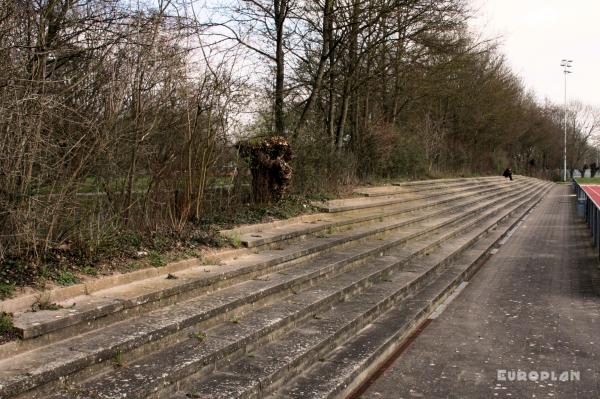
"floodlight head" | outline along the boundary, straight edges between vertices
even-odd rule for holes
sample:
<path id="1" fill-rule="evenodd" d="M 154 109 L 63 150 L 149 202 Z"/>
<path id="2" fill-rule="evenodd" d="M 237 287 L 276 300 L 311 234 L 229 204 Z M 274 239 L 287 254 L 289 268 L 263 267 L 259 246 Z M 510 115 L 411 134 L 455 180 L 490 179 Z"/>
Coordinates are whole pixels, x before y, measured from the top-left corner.
<path id="1" fill-rule="evenodd" d="M 571 67 L 571 62 L 572 64 L 573 60 L 562 59 L 561 62 L 561 66 L 567 67 Z"/>

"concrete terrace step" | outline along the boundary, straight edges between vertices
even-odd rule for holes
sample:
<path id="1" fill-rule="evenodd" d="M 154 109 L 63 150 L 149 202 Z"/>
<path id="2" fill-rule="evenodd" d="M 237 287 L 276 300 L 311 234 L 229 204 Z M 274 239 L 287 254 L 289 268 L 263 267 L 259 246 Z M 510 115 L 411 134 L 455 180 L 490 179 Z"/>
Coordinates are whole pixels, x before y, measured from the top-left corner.
<path id="1" fill-rule="evenodd" d="M 519 221 L 542 197 L 534 200 L 523 209 L 507 218 L 503 224 L 463 252 L 434 280 L 410 298 L 392 307 L 341 344 L 307 368 L 284 386 L 276 389 L 267 398 L 343 398 L 353 394 L 360 393 L 359 388 L 404 342 L 407 337 L 464 281 L 468 281 L 489 255 L 491 249 L 496 246 Z"/>
<path id="2" fill-rule="evenodd" d="M 370 197 L 360 197 L 345 199 L 339 199 L 322 202 L 313 202 L 313 205 L 328 213 L 346 212 L 348 211 L 365 209 L 370 208 L 375 208 L 412 201 L 422 200 L 430 198 L 438 198 L 445 195 L 449 195 L 456 192 L 466 191 L 475 188 L 480 188 L 490 184 L 490 182 L 474 182 L 462 187 L 445 189 L 441 188 L 435 192 L 423 191 L 417 191 L 384 196 Z M 502 181 L 496 180 L 491 184 L 500 184 Z"/>
<path id="3" fill-rule="evenodd" d="M 158 353 L 85 385 L 85 392 L 80 397 L 92 396 L 101 398 L 126 397 L 172 397 L 172 389 L 188 391 L 186 397 L 210 398 L 250 397 L 248 390 L 255 392 L 258 386 L 264 386 L 273 381 L 273 373 L 294 369 L 298 365 L 289 363 L 290 358 L 309 347 L 317 340 L 336 335 L 342 325 L 344 330 L 351 331 L 374 315 L 390 301 L 392 296 L 400 297 L 418 286 L 420 281 L 431 275 L 433 271 L 423 269 L 421 261 L 408 264 L 406 268 L 411 270 L 398 273 L 395 278 L 404 281 L 402 288 L 391 293 L 384 290 L 367 288 L 371 292 L 336 306 L 328 317 L 323 317 L 314 303 L 315 299 L 322 301 L 329 296 L 335 295 L 344 297 L 352 294 L 344 291 L 352 284 L 368 279 L 373 284 L 387 271 L 399 265 L 401 257 L 407 257 L 411 251 L 405 249 L 402 254 L 378 258 L 374 263 L 344 275 L 333 283 L 321 284 L 294 296 L 288 301 L 283 300 L 269 307 L 263 308 L 239 319 L 237 324 L 219 326 L 207 332 L 207 340 L 228 340 L 238 351 L 247 352 L 259 348 L 249 358 L 249 364 L 245 359 L 196 382 L 195 374 L 207 370 L 199 370 L 186 377 L 192 367 L 201 368 L 205 363 L 192 348 L 202 348 L 197 342 L 188 342 L 176 348 L 171 347 L 162 354 Z M 273 344 L 261 345 L 258 330 L 265 329 L 264 336 L 274 330 L 273 324 L 278 324 L 285 319 L 294 319 L 298 326 L 302 317 L 290 314 L 297 312 L 298 304 L 309 310 L 309 314 L 315 312 L 317 316 L 275 340 Z M 411 249 L 423 251 L 435 244 L 433 240 L 426 244 L 422 243 Z M 451 234 L 436 238 L 447 246 Z M 460 244 L 463 248 L 469 245 L 469 239 L 463 238 Z M 340 315 L 354 317 L 344 324 Z M 176 358 L 165 360 L 168 354 L 177 353 Z M 175 374 L 178 385 L 171 385 Z M 536 196 L 531 194 L 529 201 Z M 495 219 L 488 228 L 496 223 Z M 444 262 L 440 260 L 438 266 Z"/>
<path id="4" fill-rule="evenodd" d="M 240 226 L 229 230 L 222 230 L 221 233 L 227 236 L 239 236 L 250 233 L 260 232 L 266 229 L 300 223 L 307 222 L 312 222 L 320 219 L 333 217 L 334 216 L 342 216 L 342 215 L 322 213 L 317 214 L 310 214 L 298 216 L 293 218 L 265 223 Z M 343 215 L 349 215 L 362 214 L 366 210 L 358 210 L 354 211 L 346 211 Z M 501 183 L 501 180 L 489 180 L 489 185 L 497 185 Z M 477 184 L 477 181 L 470 181 L 462 184 L 469 185 Z M 420 188 L 420 190 L 426 190 L 429 188 Z M 377 209 L 373 209 L 375 212 Z"/>
<path id="5" fill-rule="evenodd" d="M 422 180 L 414 181 L 400 182 L 392 183 L 392 185 L 397 186 L 409 187 L 418 186 L 418 187 L 427 186 L 433 184 L 440 184 L 456 182 L 467 181 L 481 179 L 502 179 L 502 176 L 490 176 L 486 177 L 480 177 L 470 178 L 466 177 L 458 178 L 444 179 L 440 179 Z"/>
<path id="6" fill-rule="evenodd" d="M 272 398 L 304 398 L 321 397 L 320 392 L 332 388 L 345 388 L 356 377 L 357 371 L 368 369 L 369 364 L 360 363 L 361 356 L 371 358 L 381 353 L 380 347 L 364 345 L 376 343 L 384 336 L 392 336 L 392 343 L 419 323 L 419 316 L 426 315 L 443 296 L 437 288 L 450 289 L 450 283 L 446 275 L 461 267 L 472 266 L 487 250 L 492 242 L 496 242 L 520 216 L 511 216 L 506 224 L 480 239 L 481 235 L 487 234 L 495 225 L 495 221 L 463 236 L 444 243 L 435 255 L 419 258 L 408 263 L 397 273 L 388 275 L 386 279 L 369 287 L 357 296 L 338 305 L 288 332 L 229 365 L 201 379 L 179 387 L 188 397 L 209 398 L 236 398 L 263 397 L 292 376 L 299 373 L 311 364 L 316 371 L 305 374 L 275 393 Z M 405 293 L 414 291 L 408 288 L 418 276 L 423 277 L 438 273 L 444 273 L 418 295 L 418 299 L 406 297 Z M 356 335 L 356 331 L 371 323 L 378 314 L 388 309 L 400 300 L 409 303 L 395 313 L 389 312 L 373 322 L 384 327 L 374 332 L 370 326 Z M 329 350 L 346 339 L 350 339 L 350 343 L 338 348 L 331 354 L 324 356 Z M 439 294 L 430 301 L 423 301 L 424 294 L 429 295 L 432 291 Z M 450 265 L 449 272 L 442 269 L 456 258 L 459 265 Z M 456 276 L 452 275 L 451 283 L 456 284 Z M 397 324 L 390 330 L 391 321 Z M 348 367 L 353 374 L 345 373 Z M 530 197 L 530 201 L 536 202 L 535 197 Z M 338 384 L 342 376 L 344 384 Z"/>
<path id="7" fill-rule="evenodd" d="M 220 266 L 210 265 L 200 265 L 174 274 L 178 279 L 167 279 L 163 275 L 101 291 L 85 296 L 76 297 L 61 304 L 65 307 L 61 310 L 17 313 L 14 318 L 15 327 L 19 330 L 24 339 L 46 335 L 44 343 L 69 336 L 64 330 L 70 327 L 77 327 L 73 331 L 78 333 L 98 327 L 158 306 L 152 302 L 162 301 L 162 306 L 198 294 L 203 290 L 214 289 L 224 282 L 233 283 L 238 276 L 260 271 L 276 265 L 291 261 L 311 253 L 318 253 L 349 242 L 402 227 L 444 214 L 468 205 L 477 204 L 485 198 L 475 200 L 463 201 L 450 208 L 401 219 L 389 219 L 374 225 L 336 236 L 332 239 L 317 239 L 279 251 L 272 251 L 248 256 L 242 259 L 229 261 Z M 112 315 L 112 319 L 107 319 L 106 315 Z M 82 327 L 77 325 L 82 323 L 87 323 Z M 519 186 L 512 186 L 516 191 Z M 103 317 L 99 322 L 92 322 Z"/>
<path id="8" fill-rule="evenodd" d="M 468 178 L 458 180 L 450 179 L 448 180 L 444 179 L 440 180 L 422 181 L 423 184 L 411 186 L 400 185 L 399 183 L 384 186 L 368 187 L 362 187 L 358 188 L 353 191 L 354 194 L 369 197 L 374 197 L 400 194 L 418 191 L 423 192 L 433 190 L 438 190 L 446 188 L 455 188 L 472 184 L 476 182 L 502 182 L 504 178 L 500 178 L 496 176 L 490 176 L 492 177 Z M 423 183 L 428 182 L 428 184 Z"/>
<path id="9" fill-rule="evenodd" d="M 475 220 L 464 222 L 455 230 L 446 234 L 438 233 L 412 248 L 412 254 L 407 248 L 401 255 L 405 258 L 400 262 L 398 257 L 381 257 L 368 266 L 354 269 L 319 288 L 310 289 L 291 296 L 289 300 L 281 300 L 271 306 L 267 306 L 240 318 L 237 323 L 227 323 L 221 324 L 206 332 L 201 341 L 194 338 L 184 340 L 162 352 L 153 354 L 85 385 L 82 393 L 64 392 L 61 397 L 145 397 L 149 395 L 159 397 L 168 397 L 154 391 L 162 389 L 165 384 L 172 384 L 198 371 L 198 369 L 217 362 L 225 356 L 244 350 L 248 350 L 247 346 L 259 345 L 258 340 L 285 328 L 289 324 L 300 319 L 353 293 L 358 289 L 366 287 L 382 275 L 385 271 L 398 266 L 399 262 L 405 263 L 408 259 L 432 248 L 492 216 L 508 204 L 499 204 Z M 535 190 L 511 202 L 521 204 L 521 200 L 535 198 L 541 190 Z"/>
<path id="10" fill-rule="evenodd" d="M 380 206 L 376 208 L 327 214 L 323 214 L 308 220 L 294 220 L 284 224 L 280 223 L 273 225 L 263 225 L 250 231 L 246 228 L 239 230 L 235 229 L 222 232 L 226 235 L 240 238 L 241 243 L 250 248 L 257 247 L 316 233 L 333 228 L 345 227 L 356 224 L 369 222 L 380 218 L 439 206 L 468 197 L 474 197 L 481 196 L 492 191 L 499 191 L 526 185 L 528 181 L 523 181 L 509 186 L 501 183 L 493 183 L 482 186 L 472 187 L 447 193 L 441 192 L 433 196 L 408 200 L 403 199 L 398 202 L 394 202 L 384 206 Z"/>

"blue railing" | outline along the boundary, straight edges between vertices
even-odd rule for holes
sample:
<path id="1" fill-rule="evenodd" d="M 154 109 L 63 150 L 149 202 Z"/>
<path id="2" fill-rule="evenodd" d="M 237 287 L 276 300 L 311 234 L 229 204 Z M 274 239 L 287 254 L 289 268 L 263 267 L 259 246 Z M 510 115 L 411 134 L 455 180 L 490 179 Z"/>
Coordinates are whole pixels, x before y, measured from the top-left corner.
<path id="1" fill-rule="evenodd" d="M 600 256 L 600 205 L 594 201 L 577 182 L 573 179 L 573 186 L 577 199 L 577 212 L 579 216 L 584 217 L 589 229 L 590 229 L 595 246 Z"/>

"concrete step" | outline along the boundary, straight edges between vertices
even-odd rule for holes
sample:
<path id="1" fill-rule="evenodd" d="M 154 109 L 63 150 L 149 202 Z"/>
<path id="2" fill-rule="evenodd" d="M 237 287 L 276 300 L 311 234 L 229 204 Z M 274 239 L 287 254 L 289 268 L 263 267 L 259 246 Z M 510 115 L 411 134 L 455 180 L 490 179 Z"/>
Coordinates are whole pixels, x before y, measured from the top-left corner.
<path id="1" fill-rule="evenodd" d="M 296 224 L 306 222 L 312 222 L 321 219 L 339 215 L 333 214 L 319 213 L 317 214 L 308 214 L 283 220 L 278 220 L 266 223 L 247 225 L 239 226 L 229 230 L 222 230 L 221 234 L 232 237 L 238 237 L 250 233 L 254 233 L 263 231 L 266 229 L 283 226 L 290 224 Z M 351 210 L 343 212 L 348 215 L 353 215 L 356 213 L 361 214 L 365 212 L 365 210 L 359 210 L 353 211 Z M 502 181 L 489 179 L 489 185 L 497 185 L 502 183 Z M 427 190 L 431 187 L 427 186 L 428 187 L 415 188 L 415 190 Z M 461 184 L 472 185 L 478 182 L 470 182 L 464 183 Z"/>
<path id="2" fill-rule="evenodd" d="M 221 324 L 206 332 L 201 343 L 193 339 L 185 340 L 159 353 L 153 354 L 112 373 L 105 378 L 91 382 L 84 388 L 89 391 L 73 397 L 87 397 L 92 394 L 99 397 L 144 397 L 165 384 L 169 384 L 179 380 L 189 373 L 208 364 L 213 364 L 226 355 L 230 355 L 241 350 L 247 350 L 247 346 L 257 342 L 261 338 L 285 328 L 282 324 L 289 324 L 311 312 L 330 304 L 332 295 L 336 301 L 351 293 L 360 283 L 364 287 L 379 277 L 386 270 L 393 266 L 388 263 L 399 263 L 396 257 L 383 257 L 370 265 L 344 274 L 344 278 L 336 278 L 334 283 L 329 282 L 321 289 L 304 291 L 294 296 L 288 301 L 280 300 L 274 305 L 264 307 L 243 317 L 236 323 Z M 441 236 L 429 238 L 429 244 L 420 243 L 422 252 L 429 248 L 447 240 L 453 234 L 459 234 L 455 231 Z M 462 231 L 479 222 L 480 218 L 475 221 L 470 221 L 462 223 Z M 492 216 L 494 211 L 488 211 L 486 218 Z"/>
<path id="3" fill-rule="evenodd" d="M 461 178 L 441 179 L 422 180 L 414 181 L 401 182 L 391 183 L 395 186 L 412 187 L 416 186 L 418 187 L 427 186 L 433 184 L 442 184 L 450 182 L 457 182 L 474 180 L 481 179 L 488 179 L 493 180 L 504 179 L 500 176 L 489 176 L 485 177 L 481 177 L 469 178 L 465 177 Z M 514 178 L 520 175 L 513 175 L 513 179 Z"/>
<path id="4" fill-rule="evenodd" d="M 371 208 L 327 214 L 312 215 L 311 219 L 303 218 L 296 220 L 291 220 L 287 223 L 282 223 L 258 225 L 255 229 L 250 230 L 246 227 L 222 232 L 225 236 L 238 238 L 244 246 L 251 248 L 272 244 L 280 241 L 317 234 L 325 230 L 365 223 L 384 217 L 446 205 L 464 198 L 480 196 L 495 190 L 500 191 L 526 185 L 528 181 L 522 180 L 520 183 L 516 182 L 511 186 L 504 183 L 489 183 L 481 186 L 473 187 L 470 182 L 468 188 L 450 192 L 441 191 L 433 195 L 422 198 L 407 200 L 401 198 L 400 202 L 395 202 L 375 208 Z"/>
<path id="5" fill-rule="evenodd" d="M 454 203 L 454 207 L 399 219 L 386 217 L 385 221 L 331 237 L 327 239 L 321 238 L 310 241 L 282 250 L 265 252 L 226 262 L 222 265 L 201 265 L 170 275 L 178 278 L 169 280 L 163 275 L 101 291 L 89 295 L 76 297 L 60 304 L 65 308 L 54 311 L 24 312 L 15 314 L 14 321 L 15 326 L 26 339 L 44 335 L 43 345 L 72 335 L 104 326 L 134 315 L 140 314 L 213 289 L 234 283 L 240 277 L 253 277 L 252 273 L 268 272 L 270 268 L 311 255 L 315 256 L 338 246 L 396 229 L 403 228 L 415 223 L 442 215 L 482 201 L 486 197 Z M 506 191 L 502 195 L 508 195 L 513 191 Z M 513 189 L 518 190 L 516 184 Z"/>
<path id="6" fill-rule="evenodd" d="M 440 269 L 471 249 L 473 242 L 479 243 L 480 236 L 494 228 L 496 219 L 490 223 L 453 240 L 446 240 L 440 250 L 430 256 L 415 259 L 404 265 L 400 272 L 389 276 L 383 281 L 368 288 L 359 295 L 335 307 L 330 311 L 318 314 L 317 318 L 297 326 L 294 330 L 259 348 L 236 362 L 212 374 L 192 383 L 183 389 L 189 397 L 214 398 L 231 398 L 262 397 L 282 381 L 288 381 L 290 376 L 296 371 L 305 369 L 307 365 L 313 364 L 318 368 L 324 358 L 324 354 L 347 338 L 355 336 L 356 332 L 371 321 L 377 313 L 406 298 L 404 289 L 414 281 L 415 275 L 420 276 L 435 275 L 436 269 Z M 302 385 L 302 389 L 286 390 L 284 394 L 275 397 L 311 397 L 311 384 Z M 336 381 L 336 375 L 329 373 L 324 381 Z M 353 359 L 354 354 L 349 354 L 346 361 Z M 519 205 L 506 214 L 519 209 Z M 373 340 L 372 336 L 366 338 Z M 492 232 L 492 236 L 498 233 Z"/>
<path id="7" fill-rule="evenodd" d="M 325 354 L 341 342 L 356 336 L 358 330 L 369 324 L 381 313 L 399 301 L 407 302 L 406 292 L 413 292 L 415 288 L 407 288 L 419 277 L 425 280 L 427 276 L 436 276 L 444 267 L 454 260 L 463 265 L 465 256 L 470 257 L 490 242 L 508 230 L 509 223 L 487 235 L 496 225 L 496 219 L 454 240 L 445 241 L 435 255 L 414 259 L 404 266 L 400 271 L 369 287 L 357 296 L 346 301 L 302 324 L 298 323 L 295 329 L 264 345 L 259 346 L 256 350 L 227 366 L 203 378 L 179 385 L 177 389 L 186 393 L 188 397 L 211 398 L 233 398 L 262 397 L 295 374 L 311 365 L 320 370 L 326 360 Z M 314 380 L 305 385 L 305 377 L 283 389 L 283 393 L 273 397 L 322 397 L 314 394 L 313 389 L 324 383 L 336 383 L 340 376 L 334 370 L 321 379 L 318 371 L 314 373 Z M 376 349 L 371 353 L 353 344 L 350 351 L 334 361 L 346 360 L 338 365 L 344 366 L 362 355 L 377 355 Z M 392 317 L 393 321 L 403 320 L 402 329 L 388 330 L 384 328 L 382 332 L 395 337 L 417 325 L 418 319 Z M 362 344 L 376 341 L 379 336 L 367 328 Z M 413 315 L 418 316 L 432 309 L 440 295 Z M 438 278 L 433 285 L 446 284 L 446 278 Z M 509 215 L 520 208 L 521 204 L 503 215 Z M 413 300 L 409 300 L 409 308 L 413 310 Z M 381 323 L 387 315 L 374 321 Z M 529 201 L 537 201 L 536 197 L 529 197 Z M 328 358 L 338 354 L 336 349 Z M 457 265 L 452 265 L 450 269 L 455 269 Z M 347 380 L 352 381 L 353 374 Z"/>
<path id="8" fill-rule="evenodd" d="M 456 188 L 442 188 L 434 191 L 420 190 L 393 195 L 370 197 L 361 197 L 342 199 L 331 200 L 323 202 L 313 202 L 313 205 L 327 213 L 335 213 L 372 208 L 376 208 L 413 201 L 417 201 L 432 198 L 438 198 L 447 195 L 476 188 L 481 188 L 491 184 L 501 184 L 506 182 L 496 180 L 492 182 L 473 182 L 467 185 Z"/>
<path id="9" fill-rule="evenodd" d="M 403 345 L 405 341 L 460 284 L 469 280 L 490 254 L 490 250 L 497 246 L 507 234 L 519 221 L 542 198 L 538 198 L 522 209 L 509 217 L 495 230 L 463 252 L 434 280 L 408 300 L 398 303 L 327 354 L 321 357 L 319 362 L 314 362 L 293 379 L 278 387 L 266 397 L 271 398 L 344 398 L 362 393 L 360 387 Z"/>
<path id="10" fill-rule="evenodd" d="M 467 178 L 458 180 L 452 179 L 433 180 L 426 184 L 416 185 L 412 186 L 400 185 L 397 183 L 384 186 L 368 187 L 359 187 L 353 191 L 353 194 L 368 197 L 374 197 L 401 194 L 416 191 L 424 192 L 425 191 L 438 190 L 448 188 L 455 188 L 469 185 L 478 182 L 503 182 L 503 180 L 497 176 L 490 176 L 492 177 L 472 178 Z"/>

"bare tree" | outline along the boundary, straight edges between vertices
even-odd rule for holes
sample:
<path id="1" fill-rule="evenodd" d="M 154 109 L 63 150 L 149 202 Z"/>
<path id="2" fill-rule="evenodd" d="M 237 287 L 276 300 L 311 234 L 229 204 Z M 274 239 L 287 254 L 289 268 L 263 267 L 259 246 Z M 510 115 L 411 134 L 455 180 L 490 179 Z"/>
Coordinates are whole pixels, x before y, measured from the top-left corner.
<path id="1" fill-rule="evenodd" d="M 232 41 L 250 50 L 255 54 L 272 62 L 274 66 L 274 93 L 273 97 L 274 134 L 281 136 L 287 136 L 285 120 L 285 103 L 286 91 L 285 82 L 286 52 L 285 43 L 294 32 L 291 26 L 289 33 L 286 29 L 289 17 L 296 4 L 294 0 L 239 0 L 234 7 L 223 7 L 222 11 L 228 15 L 224 21 L 219 20 L 207 22 L 206 25 L 213 28 L 209 34 L 218 38 L 217 42 Z"/>

